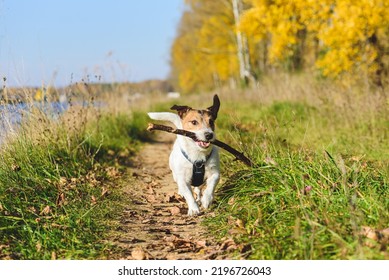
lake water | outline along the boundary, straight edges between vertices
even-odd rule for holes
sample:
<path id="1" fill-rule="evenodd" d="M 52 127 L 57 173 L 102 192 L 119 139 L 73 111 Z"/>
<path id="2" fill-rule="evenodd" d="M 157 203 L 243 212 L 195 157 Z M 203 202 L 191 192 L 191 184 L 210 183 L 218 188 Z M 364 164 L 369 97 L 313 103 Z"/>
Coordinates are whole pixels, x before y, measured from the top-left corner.
<path id="1" fill-rule="evenodd" d="M 10 133 L 14 132 L 17 127 L 22 123 L 23 119 L 27 117 L 32 111 L 37 109 L 46 114 L 49 118 L 56 119 L 66 111 L 69 109 L 70 105 L 67 101 L 65 102 L 46 102 L 24 103 L 10 104 L 0 105 L 0 143 L 2 143 L 5 137 Z M 89 106 L 98 107 L 102 107 L 105 105 L 100 102 L 93 102 L 93 104 L 86 102 L 73 102 L 74 105 L 86 107 Z"/>

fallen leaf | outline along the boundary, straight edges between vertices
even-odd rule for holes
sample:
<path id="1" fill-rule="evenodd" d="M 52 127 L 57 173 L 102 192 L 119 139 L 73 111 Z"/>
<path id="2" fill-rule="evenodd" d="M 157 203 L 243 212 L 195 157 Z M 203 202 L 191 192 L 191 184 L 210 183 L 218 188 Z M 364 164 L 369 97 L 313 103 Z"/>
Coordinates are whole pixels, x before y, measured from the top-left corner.
<path id="1" fill-rule="evenodd" d="M 171 214 L 174 215 L 176 215 L 180 214 L 181 211 L 179 207 L 175 206 L 174 206 L 169 209 Z"/>
<path id="2" fill-rule="evenodd" d="M 42 245 L 39 241 L 36 245 L 37 252 L 40 252 L 42 247 Z"/>
<path id="3" fill-rule="evenodd" d="M 235 223 L 238 228 L 245 229 L 245 227 L 244 223 L 241 219 L 237 219 Z"/>
<path id="4" fill-rule="evenodd" d="M 234 240 L 232 239 L 228 239 L 224 241 L 220 246 L 220 250 L 223 250 L 228 251 L 237 249 L 237 246 Z"/>
<path id="5" fill-rule="evenodd" d="M 166 194 L 164 201 L 167 202 L 172 203 L 183 202 L 185 201 L 182 196 L 181 196 L 178 194 L 174 192 Z"/>
<path id="6" fill-rule="evenodd" d="M 157 201 L 156 196 L 151 194 L 146 196 L 146 200 L 151 203 L 153 203 Z"/>
<path id="7" fill-rule="evenodd" d="M 93 205 L 97 203 L 97 201 L 94 195 L 92 195 L 91 198 L 91 204 Z"/>
<path id="8" fill-rule="evenodd" d="M 362 228 L 361 235 L 367 237 L 367 238 L 372 239 L 376 241 L 378 240 L 378 237 L 375 230 L 367 226 L 362 226 Z"/>
<path id="9" fill-rule="evenodd" d="M 102 187 L 102 190 L 101 197 L 106 196 L 104 195 L 108 194 L 108 189 L 106 187 Z"/>
<path id="10" fill-rule="evenodd" d="M 228 205 L 230 205 L 230 206 L 234 204 L 235 202 L 235 197 L 231 197 L 228 201 Z"/>
<path id="11" fill-rule="evenodd" d="M 47 205 L 40 213 L 40 215 L 48 215 L 51 211 L 51 210 L 50 206 Z"/>
<path id="12" fill-rule="evenodd" d="M 200 240 L 196 242 L 196 245 L 200 247 L 206 247 L 207 243 L 206 240 Z"/>
<path id="13" fill-rule="evenodd" d="M 381 230 L 377 230 L 367 226 L 362 226 L 361 235 L 373 240 L 376 241 L 384 240 L 389 238 L 389 228 L 388 228 Z"/>
<path id="14" fill-rule="evenodd" d="M 60 193 L 57 198 L 56 200 L 56 204 L 57 206 L 61 206 L 65 204 L 65 195 L 64 193 Z"/>
<path id="15" fill-rule="evenodd" d="M 178 240 L 178 237 L 174 235 L 170 235 L 172 236 L 167 236 L 162 239 L 166 241 L 169 242 L 173 242 Z"/>
<path id="16" fill-rule="evenodd" d="M 64 187 L 67 183 L 67 178 L 65 177 L 60 177 L 59 181 L 58 182 L 58 183 L 60 187 Z"/>
<path id="17" fill-rule="evenodd" d="M 120 176 L 120 174 L 119 170 L 115 167 L 107 167 L 105 170 L 108 177 L 111 178 L 116 178 Z"/>
<path id="18" fill-rule="evenodd" d="M 136 260 L 145 260 L 146 258 L 146 254 L 143 249 L 143 248 L 139 246 L 139 247 L 134 248 L 132 252 L 131 253 L 132 258 Z"/>

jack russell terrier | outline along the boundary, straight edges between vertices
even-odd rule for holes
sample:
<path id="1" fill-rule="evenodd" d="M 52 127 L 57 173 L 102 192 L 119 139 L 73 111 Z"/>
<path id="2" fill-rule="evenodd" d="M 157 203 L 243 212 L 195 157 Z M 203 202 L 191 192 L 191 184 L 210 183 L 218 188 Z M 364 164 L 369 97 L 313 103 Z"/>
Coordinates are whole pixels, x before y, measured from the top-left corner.
<path id="1" fill-rule="evenodd" d="M 148 114 L 151 119 L 171 122 L 179 129 L 187 130 L 195 133 L 198 140 L 194 140 L 184 136 L 178 135 L 169 158 L 169 165 L 172 172 L 174 180 L 178 186 L 178 193 L 185 198 L 188 206 L 188 215 L 191 216 L 200 214 L 199 203 L 206 209 L 209 207 L 212 201 L 215 188 L 219 181 L 220 175 L 220 168 L 218 148 L 209 143 L 216 138 L 215 133 L 215 122 L 219 110 L 220 104 L 218 96 L 214 94 L 213 101 L 213 105 L 204 110 L 193 109 L 188 106 L 184 106 L 174 105 L 171 109 L 176 110 L 178 114 L 167 112 L 150 112 Z M 200 186 L 207 185 L 201 196 L 201 191 Z M 196 195 L 196 201 L 193 195 L 191 186 L 195 187 L 193 190 Z"/>

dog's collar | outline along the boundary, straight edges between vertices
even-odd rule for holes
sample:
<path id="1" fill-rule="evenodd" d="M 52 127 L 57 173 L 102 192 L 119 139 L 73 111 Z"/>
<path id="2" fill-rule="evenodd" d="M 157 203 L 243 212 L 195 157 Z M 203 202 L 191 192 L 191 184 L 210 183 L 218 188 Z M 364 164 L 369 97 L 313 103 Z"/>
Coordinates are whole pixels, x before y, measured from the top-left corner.
<path id="1" fill-rule="evenodd" d="M 208 154 L 205 160 L 198 160 L 193 162 L 189 157 L 187 153 L 182 149 L 181 148 L 181 152 L 186 159 L 193 165 L 192 179 L 191 182 L 192 186 L 197 187 L 201 186 L 204 182 L 205 168 L 205 164 L 211 156 L 213 152 L 214 148 L 213 146 L 212 149 L 209 155 Z"/>

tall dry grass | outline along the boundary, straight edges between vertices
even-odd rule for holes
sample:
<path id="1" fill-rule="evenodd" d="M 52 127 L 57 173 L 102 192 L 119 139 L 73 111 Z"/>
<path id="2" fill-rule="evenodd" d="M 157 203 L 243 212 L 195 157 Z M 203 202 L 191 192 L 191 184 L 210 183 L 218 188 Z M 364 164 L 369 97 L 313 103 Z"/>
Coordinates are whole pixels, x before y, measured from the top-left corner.
<path id="1" fill-rule="evenodd" d="M 146 125 L 146 118 L 134 114 L 131 104 L 120 102 L 120 94 L 107 96 L 99 87 L 84 83 L 67 89 L 68 106 L 65 112 L 50 111 L 49 105 L 51 101 L 57 101 L 56 95 L 48 96 L 44 101 L 38 102 L 26 98 L 27 105 L 20 122 L 3 128 L 14 131 L 4 138 L 0 148 L 0 258 L 5 259 L 106 258 L 113 247 L 109 244 L 102 242 L 105 230 L 120 200 L 112 183 L 120 172 L 118 161 L 125 163 L 127 159 L 137 149 L 141 132 Z"/>

